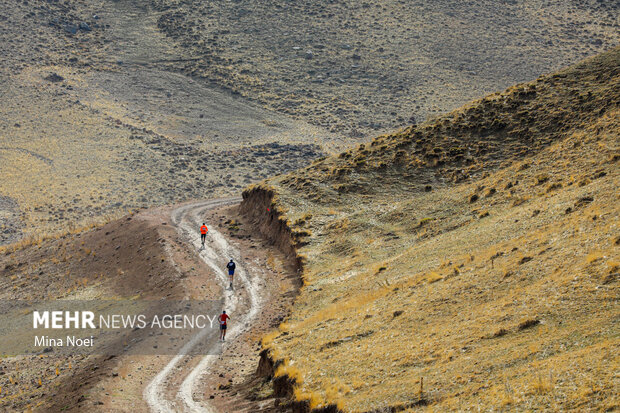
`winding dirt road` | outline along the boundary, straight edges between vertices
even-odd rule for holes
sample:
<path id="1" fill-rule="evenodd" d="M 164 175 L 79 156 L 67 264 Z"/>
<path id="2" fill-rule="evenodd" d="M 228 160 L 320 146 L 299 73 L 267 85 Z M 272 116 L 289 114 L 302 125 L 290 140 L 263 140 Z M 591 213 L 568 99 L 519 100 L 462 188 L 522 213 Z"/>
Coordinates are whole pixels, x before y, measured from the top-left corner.
<path id="1" fill-rule="evenodd" d="M 222 289 L 225 307 L 231 318 L 231 325 L 227 334 L 227 340 L 231 341 L 237 336 L 248 329 L 263 306 L 263 300 L 261 294 L 261 282 L 257 279 L 262 272 L 242 260 L 239 251 L 230 245 L 226 238 L 203 218 L 207 210 L 240 203 L 240 198 L 226 198 L 191 203 L 183 205 L 173 210 L 171 218 L 173 224 L 190 246 L 196 248 L 200 257 L 212 270 Z M 185 376 L 181 383 L 171 380 L 172 374 L 178 374 L 178 370 L 190 364 L 181 362 L 190 356 L 185 355 L 189 349 L 205 339 L 209 335 L 217 334 L 217 330 L 205 329 L 193 337 L 167 364 L 144 389 L 143 396 L 152 412 L 205 412 L 209 413 L 217 411 L 205 400 L 200 400 L 197 387 L 204 375 L 209 372 L 210 367 L 219 356 L 215 355 L 219 349 L 213 349 L 187 372 L 182 372 Z M 237 266 L 235 277 L 235 291 L 229 288 L 228 276 L 222 265 L 231 258 L 235 259 Z M 200 248 L 200 237 L 197 229 L 205 220 L 209 229 L 205 249 Z M 227 352 L 228 342 L 215 344 L 222 347 L 222 353 Z"/>

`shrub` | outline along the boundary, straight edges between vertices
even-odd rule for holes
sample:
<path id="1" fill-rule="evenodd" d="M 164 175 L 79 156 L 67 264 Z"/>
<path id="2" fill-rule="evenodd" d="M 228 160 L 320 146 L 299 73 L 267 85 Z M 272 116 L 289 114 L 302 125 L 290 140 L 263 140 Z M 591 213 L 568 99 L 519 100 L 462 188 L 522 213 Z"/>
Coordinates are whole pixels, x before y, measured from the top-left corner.
<path id="1" fill-rule="evenodd" d="M 431 272 L 426 275 L 426 280 L 429 284 L 442 280 L 443 278 L 439 273 L 435 272 Z"/>
<path id="2" fill-rule="evenodd" d="M 603 258 L 604 257 L 602 253 L 597 251 L 589 253 L 586 257 L 586 260 L 588 264 L 594 263 L 595 262 Z"/>
<path id="3" fill-rule="evenodd" d="M 540 324 L 540 320 L 536 319 L 527 319 L 519 324 L 518 329 L 521 330 L 527 329 L 537 325 Z"/>
<path id="4" fill-rule="evenodd" d="M 549 176 L 545 174 L 540 174 L 536 176 L 536 185 L 540 185 L 548 181 L 549 180 Z"/>
<path id="5" fill-rule="evenodd" d="M 428 217 L 420 220 L 418 224 L 418 227 L 421 227 L 435 220 L 433 219 L 435 218 Z"/>

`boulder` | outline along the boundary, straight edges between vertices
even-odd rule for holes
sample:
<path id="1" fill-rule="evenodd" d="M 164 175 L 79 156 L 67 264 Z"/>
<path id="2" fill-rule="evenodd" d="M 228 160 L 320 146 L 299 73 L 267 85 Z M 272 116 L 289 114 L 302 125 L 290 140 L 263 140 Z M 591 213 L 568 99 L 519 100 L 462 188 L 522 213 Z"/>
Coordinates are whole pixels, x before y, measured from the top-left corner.
<path id="1" fill-rule="evenodd" d="M 50 82 L 55 82 L 53 83 L 65 81 L 64 80 L 64 78 L 56 73 L 54 72 L 52 73 L 51 73 L 47 76 L 44 79 Z"/>
<path id="2" fill-rule="evenodd" d="M 74 35 L 76 34 L 78 30 L 78 26 L 73 23 L 68 23 L 64 25 L 64 30 L 68 33 L 72 35 Z"/>

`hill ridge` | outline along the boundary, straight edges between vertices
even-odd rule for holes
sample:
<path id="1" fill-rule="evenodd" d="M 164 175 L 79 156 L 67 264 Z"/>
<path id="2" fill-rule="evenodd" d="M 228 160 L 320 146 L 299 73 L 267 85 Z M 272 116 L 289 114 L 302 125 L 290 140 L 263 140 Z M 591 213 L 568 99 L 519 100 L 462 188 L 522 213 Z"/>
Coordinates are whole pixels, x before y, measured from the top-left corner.
<path id="1" fill-rule="evenodd" d="M 490 409 L 586 410 L 618 408 L 611 366 L 620 347 L 617 335 L 617 289 L 619 253 L 617 188 L 620 183 L 617 161 L 620 157 L 619 48 L 535 81 L 536 96 L 529 96 L 529 83 L 489 96 L 443 117 L 373 141 L 338 156 L 323 159 L 302 170 L 276 177 L 245 189 L 242 209 L 286 226 L 303 267 L 304 285 L 288 319 L 262 343 L 273 363 L 276 377 L 286 378 L 295 400 L 308 408 L 361 412 L 382 411 L 413 411 L 425 404 L 441 410 Z M 475 147 L 484 161 L 470 163 L 465 174 L 463 160 L 430 150 L 416 152 L 421 146 L 414 139 L 427 139 L 433 149 L 456 138 L 443 132 L 465 112 L 503 103 L 503 96 L 520 97 L 519 105 L 539 109 L 524 118 L 541 124 L 506 124 L 504 129 L 520 131 L 530 125 L 531 136 L 518 132 L 505 150 L 484 151 L 489 136 L 479 133 L 501 116 L 498 112 L 470 113 L 480 119 L 462 139 Z M 574 82 L 575 88 L 567 88 L 563 82 Z"/>

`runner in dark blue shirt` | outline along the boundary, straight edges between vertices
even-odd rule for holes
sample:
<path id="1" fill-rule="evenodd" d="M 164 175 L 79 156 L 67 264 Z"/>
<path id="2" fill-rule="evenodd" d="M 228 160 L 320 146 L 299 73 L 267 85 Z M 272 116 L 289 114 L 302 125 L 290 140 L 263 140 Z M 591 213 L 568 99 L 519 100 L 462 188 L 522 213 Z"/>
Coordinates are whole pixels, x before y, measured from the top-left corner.
<path id="1" fill-rule="evenodd" d="M 227 264 L 226 268 L 228 269 L 228 273 L 230 278 L 230 289 L 233 289 L 233 281 L 234 273 L 236 266 L 236 265 L 231 257 L 229 264 Z"/>

